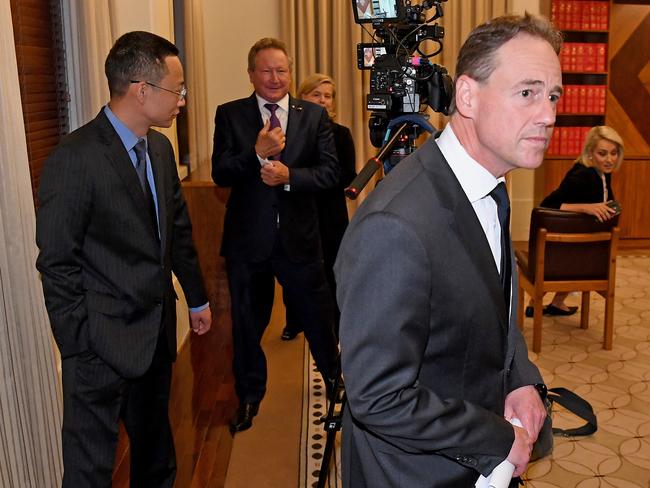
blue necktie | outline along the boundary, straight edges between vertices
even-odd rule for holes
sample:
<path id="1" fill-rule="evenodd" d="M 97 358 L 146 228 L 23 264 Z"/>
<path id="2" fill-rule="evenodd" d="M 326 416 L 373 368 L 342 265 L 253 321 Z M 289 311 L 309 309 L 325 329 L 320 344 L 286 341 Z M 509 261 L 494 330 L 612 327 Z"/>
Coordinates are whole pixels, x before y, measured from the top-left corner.
<path id="1" fill-rule="evenodd" d="M 147 152 L 145 139 L 140 139 L 134 147 L 137 159 L 135 167 L 141 187 L 143 191 L 146 203 L 148 213 L 157 235 L 158 235 L 158 224 L 155 207 L 153 195 L 152 191 L 148 182 L 146 169 L 147 165 L 146 152 Z"/>

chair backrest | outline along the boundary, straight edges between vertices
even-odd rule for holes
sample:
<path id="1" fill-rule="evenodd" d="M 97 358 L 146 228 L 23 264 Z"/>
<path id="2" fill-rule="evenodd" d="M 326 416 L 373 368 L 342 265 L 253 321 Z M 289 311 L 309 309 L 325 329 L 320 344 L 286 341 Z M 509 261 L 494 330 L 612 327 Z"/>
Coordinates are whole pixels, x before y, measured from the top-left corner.
<path id="1" fill-rule="evenodd" d="M 547 242 L 544 259 L 544 280 L 578 280 L 607 279 L 609 270 L 609 255 L 610 241 L 581 243 Z M 538 207 L 533 209 L 531 216 L 529 243 L 529 260 L 533 281 L 536 258 L 536 243 L 539 229 L 546 229 L 548 233 L 586 233 L 609 232 L 618 225 L 618 215 L 605 222 L 599 222 L 593 215 Z"/>

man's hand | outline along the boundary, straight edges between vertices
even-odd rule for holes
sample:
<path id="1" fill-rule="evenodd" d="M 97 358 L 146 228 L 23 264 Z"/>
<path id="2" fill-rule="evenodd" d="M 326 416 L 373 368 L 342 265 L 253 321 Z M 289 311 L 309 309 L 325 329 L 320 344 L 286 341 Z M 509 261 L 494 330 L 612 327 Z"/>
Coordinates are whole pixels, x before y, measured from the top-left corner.
<path id="1" fill-rule="evenodd" d="M 543 425 L 546 415 L 546 410 L 538 392 L 533 385 L 527 385 L 514 390 L 507 395 L 505 402 L 504 413 L 504 417 L 508 420 L 515 418 L 519 419 L 531 440 L 534 443 Z"/>
<path id="2" fill-rule="evenodd" d="M 191 329 L 200 336 L 206 333 L 210 330 L 212 320 L 210 307 L 209 306 L 204 309 L 200 311 L 196 312 L 190 312 Z"/>
<path id="3" fill-rule="evenodd" d="M 286 139 L 285 134 L 279 126 L 269 131 L 270 123 L 268 120 L 258 134 L 255 146 L 255 150 L 257 155 L 265 159 L 280 154 L 285 147 Z"/>
<path id="4" fill-rule="evenodd" d="M 515 433 L 515 439 L 508 455 L 507 460 L 515 466 L 513 477 L 521 476 L 525 471 L 530 460 L 534 442 L 525 429 L 512 425 Z"/>
<path id="5" fill-rule="evenodd" d="M 275 186 L 289 184 L 289 168 L 281 162 L 274 160 L 262 166 L 260 172 L 262 180 L 264 183 L 270 186 Z"/>

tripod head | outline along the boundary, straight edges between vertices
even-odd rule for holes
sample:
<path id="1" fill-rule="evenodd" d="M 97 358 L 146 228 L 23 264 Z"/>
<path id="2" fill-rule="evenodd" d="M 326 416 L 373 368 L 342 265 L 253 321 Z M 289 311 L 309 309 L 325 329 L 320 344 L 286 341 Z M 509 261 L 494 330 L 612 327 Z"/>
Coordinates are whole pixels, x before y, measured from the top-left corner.
<path id="1" fill-rule="evenodd" d="M 351 199 L 356 199 L 361 191 L 372 177 L 381 167 L 386 175 L 403 159 L 415 150 L 415 142 L 423 130 L 433 134 L 434 129 L 423 114 L 417 113 L 411 113 L 398 116 L 390 120 L 383 120 L 375 119 L 375 123 L 380 124 L 379 130 L 384 135 L 383 144 L 376 156 L 369 159 L 357 176 L 345 191 L 346 196 Z M 373 137 L 373 118 L 370 119 L 371 137 Z"/>

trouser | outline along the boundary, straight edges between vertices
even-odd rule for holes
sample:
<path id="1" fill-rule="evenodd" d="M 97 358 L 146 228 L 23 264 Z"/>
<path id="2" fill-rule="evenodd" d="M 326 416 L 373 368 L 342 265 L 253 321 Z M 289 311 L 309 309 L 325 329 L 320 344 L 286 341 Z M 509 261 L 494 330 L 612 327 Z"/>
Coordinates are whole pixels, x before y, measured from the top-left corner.
<path id="1" fill-rule="evenodd" d="M 233 365 L 237 393 L 241 402 L 252 403 L 261 401 L 265 393 L 267 373 L 266 360 L 261 344 L 261 339 L 270 319 L 274 296 L 274 277 L 283 288 L 286 302 L 304 328 L 304 332 L 317 367 L 325 379 L 331 379 L 336 375 L 338 350 L 333 330 L 334 318 L 334 304 L 319 260 L 297 263 L 291 262 L 277 245 L 272 256 L 263 262 L 253 263 L 230 260 L 226 261 L 231 298 L 234 356 Z"/>
<path id="2" fill-rule="evenodd" d="M 164 333 L 159 336 L 152 363 L 142 377 L 126 380 L 90 350 L 62 360 L 62 368 L 64 403 L 64 414 L 62 434 L 64 470 L 63 488 L 110 488 L 118 438 L 118 421 L 122 419 L 130 441 L 130 487 L 135 488 L 173 487 L 176 469 L 174 445 L 168 415 L 168 408 L 171 380 L 171 359 Z"/>

